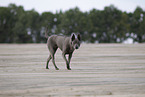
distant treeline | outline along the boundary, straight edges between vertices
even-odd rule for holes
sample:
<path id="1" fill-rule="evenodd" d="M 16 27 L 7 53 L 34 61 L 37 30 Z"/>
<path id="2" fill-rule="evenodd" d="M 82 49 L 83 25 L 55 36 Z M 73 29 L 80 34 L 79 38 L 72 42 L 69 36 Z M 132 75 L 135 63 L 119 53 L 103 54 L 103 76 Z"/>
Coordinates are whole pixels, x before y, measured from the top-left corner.
<path id="1" fill-rule="evenodd" d="M 41 43 L 46 42 L 45 35 L 44 33 L 47 26 L 49 30 L 48 33 L 50 35 L 56 34 L 59 35 L 71 35 L 71 33 L 80 33 L 84 42 L 88 42 L 95 43 L 93 42 L 104 43 L 120 43 L 124 41 L 128 38 L 132 38 L 134 42 L 138 42 L 140 43 L 145 42 L 145 12 L 142 8 L 138 7 L 136 8 L 134 12 L 130 13 L 124 12 L 118 9 L 112 5 L 106 7 L 102 10 L 93 9 L 88 12 L 84 12 L 80 11 L 77 7 L 64 12 L 60 11 L 55 13 L 55 14 L 51 12 L 44 12 L 40 14 L 33 9 L 28 11 L 24 10 L 23 6 L 16 6 L 15 4 L 11 4 L 7 7 L 0 7 L 0 43 Z"/>

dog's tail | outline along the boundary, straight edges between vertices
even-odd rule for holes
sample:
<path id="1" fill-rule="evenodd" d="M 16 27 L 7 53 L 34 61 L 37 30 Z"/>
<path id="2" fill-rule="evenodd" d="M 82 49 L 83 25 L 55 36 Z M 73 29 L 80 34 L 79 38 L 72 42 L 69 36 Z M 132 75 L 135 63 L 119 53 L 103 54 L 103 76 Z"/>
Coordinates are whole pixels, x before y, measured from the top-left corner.
<path id="1" fill-rule="evenodd" d="M 45 38 L 46 38 L 50 37 L 48 35 L 48 28 L 47 26 L 45 33 Z"/>

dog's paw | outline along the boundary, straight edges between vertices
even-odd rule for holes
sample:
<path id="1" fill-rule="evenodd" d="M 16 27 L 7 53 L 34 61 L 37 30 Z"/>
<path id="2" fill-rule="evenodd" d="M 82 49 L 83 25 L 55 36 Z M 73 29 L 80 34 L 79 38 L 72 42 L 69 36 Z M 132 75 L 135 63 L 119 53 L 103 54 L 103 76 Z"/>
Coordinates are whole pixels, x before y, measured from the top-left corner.
<path id="1" fill-rule="evenodd" d="M 57 70 L 59 70 L 59 68 L 54 68 Z"/>
<path id="2" fill-rule="evenodd" d="M 47 66 L 46 69 L 49 69 Z"/>
<path id="3" fill-rule="evenodd" d="M 71 68 L 66 68 L 69 70 L 71 70 Z"/>

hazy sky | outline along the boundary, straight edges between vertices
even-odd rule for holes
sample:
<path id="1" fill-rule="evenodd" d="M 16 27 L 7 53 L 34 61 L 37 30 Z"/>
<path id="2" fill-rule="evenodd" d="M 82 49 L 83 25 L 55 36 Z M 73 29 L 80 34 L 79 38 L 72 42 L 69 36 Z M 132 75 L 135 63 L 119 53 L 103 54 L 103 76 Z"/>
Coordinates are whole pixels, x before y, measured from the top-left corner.
<path id="1" fill-rule="evenodd" d="M 61 11 L 59 10 L 65 11 L 71 8 L 78 7 L 82 11 L 89 11 L 94 8 L 101 10 L 105 9 L 104 8 L 104 6 L 108 6 L 112 4 L 119 9 L 123 11 L 132 12 L 134 11 L 137 6 L 140 6 L 144 11 L 145 9 L 145 0 L 0 0 L 0 6 L 7 6 L 11 3 L 15 3 L 17 5 L 21 5 L 23 6 L 25 10 L 29 10 L 34 9 L 38 12 L 41 13 L 45 11 L 50 11 L 54 13 L 57 11 Z"/>

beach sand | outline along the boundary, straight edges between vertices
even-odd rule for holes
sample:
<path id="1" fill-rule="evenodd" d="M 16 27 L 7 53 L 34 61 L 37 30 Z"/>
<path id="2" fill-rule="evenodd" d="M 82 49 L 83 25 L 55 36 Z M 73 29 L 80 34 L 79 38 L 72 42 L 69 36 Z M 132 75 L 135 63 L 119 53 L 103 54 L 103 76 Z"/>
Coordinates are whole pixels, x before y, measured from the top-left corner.
<path id="1" fill-rule="evenodd" d="M 60 70 L 56 70 L 50 60 L 49 67 L 51 69 L 45 69 L 46 61 L 49 54 L 46 44 L 0 44 L 0 97 L 6 97 L 13 96 L 11 97 L 19 96 L 23 96 L 23 97 L 27 96 L 31 97 L 32 96 L 39 97 L 43 96 L 50 97 L 55 97 L 53 96 L 60 97 L 145 97 L 145 44 L 82 44 L 80 48 L 74 52 L 71 62 L 71 70 L 67 70 L 66 67 L 65 62 L 62 57 L 62 52 L 58 49 L 57 54 L 56 52 L 55 59 L 56 63 Z"/>

